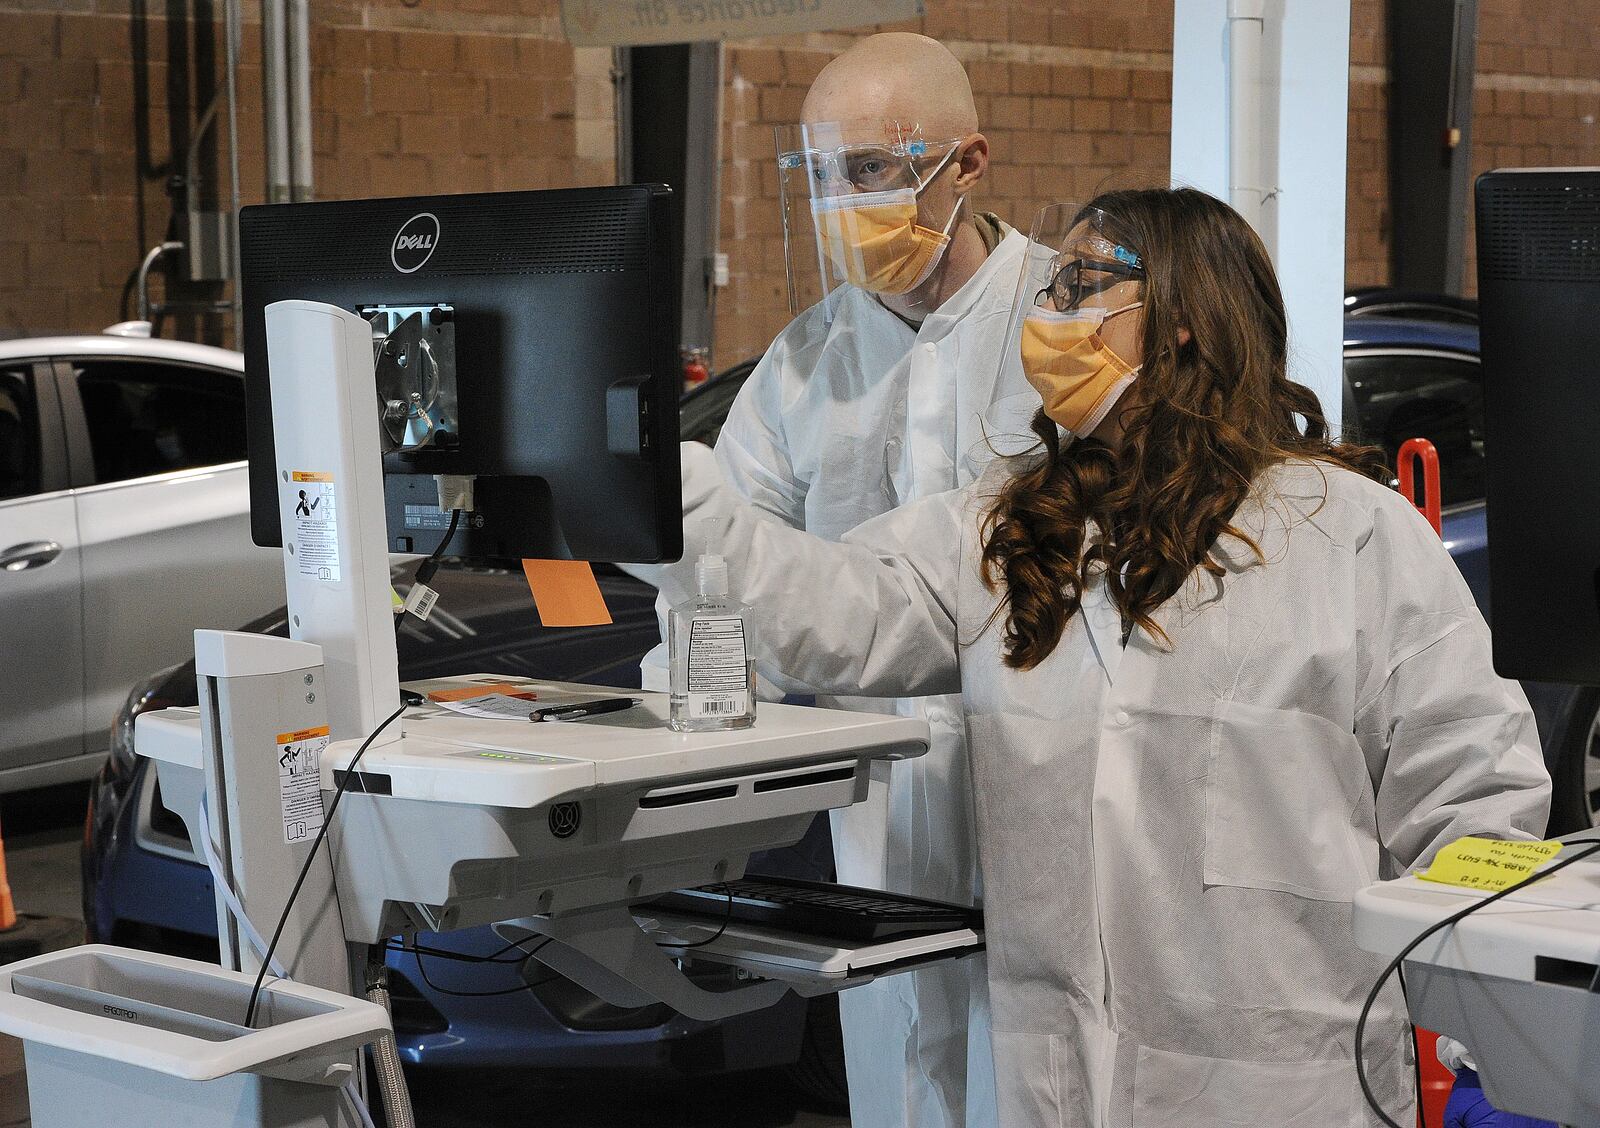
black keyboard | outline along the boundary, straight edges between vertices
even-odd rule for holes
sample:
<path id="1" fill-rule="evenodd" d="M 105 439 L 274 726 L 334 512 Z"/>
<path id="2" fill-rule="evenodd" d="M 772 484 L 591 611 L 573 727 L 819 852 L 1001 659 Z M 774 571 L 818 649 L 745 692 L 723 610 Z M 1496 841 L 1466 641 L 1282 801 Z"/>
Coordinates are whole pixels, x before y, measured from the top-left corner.
<path id="1" fill-rule="evenodd" d="M 880 942 L 915 935 L 929 935 L 966 928 L 982 930 L 981 910 L 873 890 L 780 877 L 750 876 L 720 884 L 681 890 L 654 899 L 648 905 L 665 910 L 690 914 L 709 920 L 760 924 L 805 935 L 861 942 Z"/>

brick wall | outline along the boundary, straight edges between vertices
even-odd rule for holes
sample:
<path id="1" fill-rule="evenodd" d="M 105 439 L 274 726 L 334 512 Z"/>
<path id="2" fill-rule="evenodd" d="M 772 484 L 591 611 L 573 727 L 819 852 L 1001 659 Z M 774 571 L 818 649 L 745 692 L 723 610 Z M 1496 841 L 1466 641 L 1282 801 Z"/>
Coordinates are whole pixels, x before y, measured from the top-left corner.
<path id="1" fill-rule="evenodd" d="M 576 53 L 561 37 L 555 0 L 312 0 L 315 190 L 323 198 L 534 188 L 611 182 L 614 168 L 609 97 L 595 110 L 594 53 Z M 98 329 L 132 312 L 125 290 L 144 250 L 165 237 L 172 208 L 164 187 L 171 170 L 169 39 L 191 39 L 193 29 L 171 28 L 165 19 L 139 15 L 168 9 L 124 0 L 0 0 L 0 207 L 10 220 L 0 241 L 0 337 Z M 260 201 L 263 188 L 259 7 L 245 4 L 239 88 L 240 186 L 244 203 Z M 225 340 L 226 318 L 181 318 L 163 328 L 170 335 Z M 201 288 L 178 288 L 179 297 L 221 296 Z M 600 80 L 608 86 L 609 52 L 601 52 Z M 220 10 L 215 67 L 221 67 Z M 195 67 L 184 50 L 185 71 Z"/>
<path id="2" fill-rule="evenodd" d="M 1497 167 L 1600 166 L 1600 0 L 1579 0 L 1567 5 L 1552 5 L 1533 0 L 1480 0 L 1470 165 L 1473 176 Z M 1347 281 L 1351 286 L 1382 283 L 1389 278 L 1390 222 L 1385 166 L 1387 149 L 1386 44 L 1382 0 L 1355 0 L 1352 18 L 1352 70 L 1347 229 Z M 1468 212 L 1465 291 L 1476 293 L 1472 217 Z"/>
<path id="3" fill-rule="evenodd" d="M 1077 0 L 1045 6 L 1021 0 L 930 0 L 924 20 L 890 29 L 923 31 L 944 41 L 968 68 L 982 128 L 991 145 L 991 173 L 977 191 L 975 204 L 1025 228 L 1039 207 L 1059 199 L 1086 198 L 1114 177 L 1162 181 L 1169 169 L 1172 8 L 1170 0 L 1125 0 L 1108 20 L 1103 6 Z M 730 286 L 719 295 L 715 360 L 720 367 L 759 353 L 788 317 L 772 128 L 797 119 L 805 90 L 822 66 L 852 41 L 856 34 L 820 34 L 729 45 L 726 60 L 722 241 L 730 257 Z"/>
<path id="4" fill-rule="evenodd" d="M 1057 198 L 1083 199 L 1112 177 L 1159 178 L 1169 170 L 1172 5 L 1158 0 L 1118 4 L 1114 18 L 1086 0 L 1058 0 L 1050 6 L 982 0 L 929 0 L 927 18 L 902 29 L 923 31 L 946 42 L 968 67 L 984 131 L 992 143 L 994 167 L 979 202 L 1014 224 L 1027 224 L 1038 206 Z M 1513 165 L 1600 165 L 1600 0 L 1553 5 L 1536 0 L 1481 0 L 1471 159 L 1473 173 Z M 723 192 L 723 242 L 730 255 L 732 284 L 719 303 L 717 361 L 724 365 L 759 352 L 787 317 L 770 124 L 794 119 L 806 86 L 821 64 L 850 43 L 853 33 L 729 45 Z M 1350 287 L 1389 280 L 1390 228 L 1387 176 L 1387 0 L 1353 0 L 1352 21 L 1346 279 Z M 1468 219 L 1468 292 L 1475 290 Z"/>
<path id="5" fill-rule="evenodd" d="M 561 40 L 556 0 L 313 0 L 316 190 L 323 198 L 608 183 L 613 173 L 608 51 L 574 50 Z M 0 336 L 96 329 L 125 315 L 127 285 L 144 249 L 166 236 L 172 124 L 167 110 L 169 25 L 136 0 L 0 0 L 0 206 L 9 221 L 0 237 Z M 1172 0 L 1123 0 L 1113 11 L 1084 0 L 927 0 L 928 15 L 905 27 L 945 40 L 969 69 L 995 165 L 977 203 L 1020 225 L 1052 198 L 1082 198 L 1114 176 L 1160 178 L 1168 168 Z M 854 31 L 735 43 L 727 47 L 723 150 L 722 246 L 730 257 L 731 285 L 719 294 L 716 360 L 720 366 L 759 352 L 787 317 L 771 125 L 795 119 L 806 87 L 825 62 L 855 39 Z M 1472 157 L 1473 171 L 1509 164 L 1600 164 L 1600 0 L 1482 0 Z M 1347 281 L 1353 285 L 1385 281 L 1390 242 L 1386 173 L 1386 0 L 1353 0 Z M 259 26 L 246 22 L 240 76 L 241 187 L 247 203 L 261 196 Z M 171 334 L 222 340 L 226 322 L 214 317 L 168 325 Z"/>

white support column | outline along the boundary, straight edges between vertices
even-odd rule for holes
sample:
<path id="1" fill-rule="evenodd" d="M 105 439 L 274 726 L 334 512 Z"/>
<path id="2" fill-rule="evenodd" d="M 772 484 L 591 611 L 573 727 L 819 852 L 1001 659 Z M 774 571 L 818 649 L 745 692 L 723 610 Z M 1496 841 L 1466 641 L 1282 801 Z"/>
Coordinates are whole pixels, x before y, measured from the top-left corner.
<path id="1" fill-rule="evenodd" d="M 201 739 L 208 831 L 223 876 L 263 941 L 268 941 L 323 823 L 320 756 L 328 741 L 326 684 L 319 647 L 273 636 L 201 630 L 195 632 L 196 669 L 202 720 Z M 343 926 L 328 854 L 317 856 L 297 897 L 275 955 L 292 979 L 330 990 L 352 993 Z M 216 895 L 222 965 L 253 973 L 262 962 L 219 891 Z"/>
<path id="2" fill-rule="evenodd" d="M 334 741 L 364 738 L 399 705 L 399 695 L 371 328 L 360 316 L 330 305 L 306 301 L 280 301 L 265 310 L 286 583 L 291 637 L 320 645 L 328 675 L 328 713 Z M 398 723 L 373 741 L 379 748 L 400 738 Z"/>
<path id="3" fill-rule="evenodd" d="M 1172 182 L 1197 187 L 1232 203 L 1254 225 L 1273 256 L 1288 312 L 1291 377 L 1315 390 L 1332 427 L 1338 428 L 1343 398 L 1342 358 L 1350 0 L 1175 0 L 1172 136 Z"/>

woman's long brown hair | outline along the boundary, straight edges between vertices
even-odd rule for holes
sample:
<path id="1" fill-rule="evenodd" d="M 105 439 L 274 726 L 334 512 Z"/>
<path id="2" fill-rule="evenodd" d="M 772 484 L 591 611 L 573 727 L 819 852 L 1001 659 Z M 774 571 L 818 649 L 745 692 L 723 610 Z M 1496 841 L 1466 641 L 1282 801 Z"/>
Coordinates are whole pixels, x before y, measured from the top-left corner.
<path id="1" fill-rule="evenodd" d="M 1109 594 L 1127 623 L 1167 642 L 1152 613 L 1181 589 L 1196 566 L 1221 576 L 1223 569 L 1209 554 L 1219 535 L 1229 532 L 1253 544 L 1229 522 L 1261 471 L 1287 458 L 1316 459 L 1378 478 L 1386 473 L 1379 450 L 1333 442 L 1316 395 L 1287 377 L 1286 318 L 1281 294 L 1267 251 L 1253 230 L 1232 208 L 1195 189 L 1106 192 L 1079 214 L 1104 213 L 1097 231 L 1140 254 L 1144 264 L 1142 367 L 1119 407 L 1124 436 L 1120 450 L 1083 438 L 1063 449 L 1054 423 L 1040 413 L 1033 424 L 1043 443 L 1043 458 L 1008 483 L 986 515 L 982 575 L 992 590 L 1002 591 L 1004 661 L 1013 668 L 1033 669 L 1052 652 L 1081 603 L 1088 577 L 1103 568 Z M 1090 521 L 1099 529 L 1095 544 L 1084 543 Z M 1180 345 L 1180 326 L 1191 335 Z"/>

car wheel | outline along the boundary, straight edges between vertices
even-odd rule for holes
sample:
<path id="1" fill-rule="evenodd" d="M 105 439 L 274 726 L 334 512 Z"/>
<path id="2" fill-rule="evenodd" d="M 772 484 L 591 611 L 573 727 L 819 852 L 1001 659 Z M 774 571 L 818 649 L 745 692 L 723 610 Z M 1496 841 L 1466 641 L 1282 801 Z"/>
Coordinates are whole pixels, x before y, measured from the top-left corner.
<path id="1" fill-rule="evenodd" d="M 843 1041 L 837 995 L 826 995 L 810 999 L 800 1054 L 797 1061 L 786 1069 L 789 1081 L 803 1097 L 818 1105 L 823 1111 L 846 1114 L 849 1106 Z"/>
<path id="2" fill-rule="evenodd" d="M 1552 771 L 1553 790 L 1549 834 L 1560 835 L 1591 829 L 1600 824 L 1600 689 L 1588 688 L 1581 691 L 1574 709 L 1574 718 L 1562 743 Z"/>

